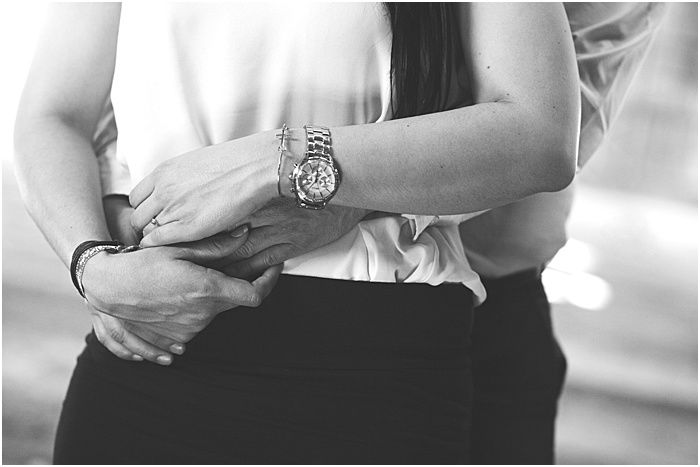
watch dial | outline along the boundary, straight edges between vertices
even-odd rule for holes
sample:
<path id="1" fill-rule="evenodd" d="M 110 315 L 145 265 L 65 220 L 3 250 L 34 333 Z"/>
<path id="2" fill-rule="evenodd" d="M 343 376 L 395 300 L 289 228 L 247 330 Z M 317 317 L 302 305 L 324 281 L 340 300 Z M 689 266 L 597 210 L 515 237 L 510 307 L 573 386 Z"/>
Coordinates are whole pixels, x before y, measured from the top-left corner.
<path id="1" fill-rule="evenodd" d="M 337 182 L 335 173 L 332 167 L 327 161 L 320 159 L 312 159 L 302 164 L 299 168 L 301 173 L 298 179 L 298 186 L 300 193 L 313 202 L 321 202 L 328 199 L 333 193 Z"/>

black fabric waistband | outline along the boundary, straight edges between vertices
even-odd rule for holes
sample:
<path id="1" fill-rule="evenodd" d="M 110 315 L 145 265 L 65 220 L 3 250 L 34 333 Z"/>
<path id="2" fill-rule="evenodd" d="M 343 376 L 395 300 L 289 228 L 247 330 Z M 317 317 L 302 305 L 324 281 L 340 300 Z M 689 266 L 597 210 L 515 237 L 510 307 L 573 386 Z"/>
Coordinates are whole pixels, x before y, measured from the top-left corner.
<path id="1" fill-rule="evenodd" d="M 461 284 L 445 284 L 438 286 L 423 284 L 374 283 L 282 275 L 273 291 L 258 309 L 242 307 L 221 313 L 188 345 L 184 355 L 176 359 L 175 365 L 224 370 L 237 368 L 270 367 L 342 369 L 407 368 L 466 368 L 470 361 L 469 357 L 473 306 L 472 292 Z"/>
<path id="2" fill-rule="evenodd" d="M 481 278 L 483 284 L 487 292 L 487 295 L 498 294 L 516 289 L 532 282 L 539 282 L 541 279 L 541 274 L 544 269 L 544 265 L 543 267 L 534 268 L 521 271 L 498 278 Z"/>

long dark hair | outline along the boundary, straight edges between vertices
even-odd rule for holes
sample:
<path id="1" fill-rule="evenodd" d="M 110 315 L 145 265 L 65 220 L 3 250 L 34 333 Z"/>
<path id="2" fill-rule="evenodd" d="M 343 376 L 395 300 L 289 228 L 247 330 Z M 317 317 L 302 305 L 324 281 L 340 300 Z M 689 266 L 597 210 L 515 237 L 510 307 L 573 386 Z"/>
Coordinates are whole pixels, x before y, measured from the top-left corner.
<path id="1" fill-rule="evenodd" d="M 391 101 L 393 118 L 401 118 L 435 112 L 445 108 L 449 92 L 455 48 L 455 13 L 453 4 L 440 2 L 426 3 L 388 2 L 384 4 L 389 16 L 392 32 L 391 67 Z"/>

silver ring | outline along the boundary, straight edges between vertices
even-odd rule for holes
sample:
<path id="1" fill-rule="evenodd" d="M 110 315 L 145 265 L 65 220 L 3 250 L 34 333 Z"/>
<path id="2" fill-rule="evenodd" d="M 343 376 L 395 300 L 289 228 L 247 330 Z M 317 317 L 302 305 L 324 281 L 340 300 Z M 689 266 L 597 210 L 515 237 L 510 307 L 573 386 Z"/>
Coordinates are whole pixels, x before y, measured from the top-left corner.
<path id="1" fill-rule="evenodd" d="M 161 225 L 159 223 L 156 218 L 157 217 L 153 217 L 151 221 L 149 222 L 153 225 L 157 227 Z"/>

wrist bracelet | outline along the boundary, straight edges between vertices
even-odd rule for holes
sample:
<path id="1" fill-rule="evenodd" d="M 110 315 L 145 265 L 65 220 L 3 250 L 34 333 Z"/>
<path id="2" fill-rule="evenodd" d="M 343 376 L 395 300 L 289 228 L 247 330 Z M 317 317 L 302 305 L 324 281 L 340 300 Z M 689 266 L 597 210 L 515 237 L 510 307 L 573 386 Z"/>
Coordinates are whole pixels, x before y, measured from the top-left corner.
<path id="1" fill-rule="evenodd" d="M 123 243 L 115 241 L 84 241 L 74 251 L 71 259 L 70 272 L 73 284 L 78 291 L 82 298 L 86 298 L 82 284 L 82 276 L 86 264 L 89 259 L 100 251 L 105 251 L 118 252 L 125 248 Z"/>
<path id="2" fill-rule="evenodd" d="M 278 195 L 282 198 L 281 183 L 281 169 L 283 156 L 285 151 L 287 151 L 288 127 L 284 122 L 281 129 L 281 132 L 276 135 L 280 140 L 280 143 L 278 147 L 279 156 L 277 172 L 277 181 Z"/>

